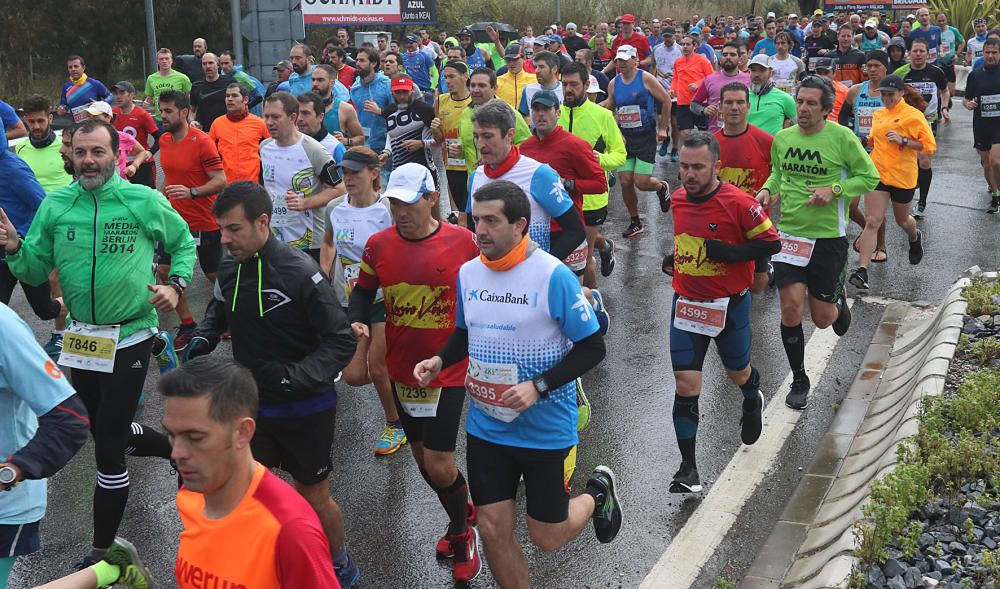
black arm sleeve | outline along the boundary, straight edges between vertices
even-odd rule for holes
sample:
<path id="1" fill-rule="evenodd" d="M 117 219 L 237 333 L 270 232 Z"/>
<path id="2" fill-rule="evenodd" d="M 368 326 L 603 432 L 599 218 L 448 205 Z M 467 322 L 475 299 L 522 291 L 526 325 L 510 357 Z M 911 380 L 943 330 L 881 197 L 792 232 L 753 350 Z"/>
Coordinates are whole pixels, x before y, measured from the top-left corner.
<path id="1" fill-rule="evenodd" d="M 767 241 L 756 239 L 749 242 L 738 244 L 727 244 L 717 240 L 705 241 L 707 257 L 712 260 L 726 262 L 735 262 L 755 260 L 756 258 L 774 255 L 781 250 L 780 240 Z"/>
<path id="2" fill-rule="evenodd" d="M 838 116 L 838 123 L 843 126 L 853 129 L 853 104 L 845 101 L 842 106 Z"/>
<path id="3" fill-rule="evenodd" d="M 291 391 L 314 391 L 322 385 L 333 385 L 338 373 L 349 364 L 354 355 L 357 343 L 342 307 L 337 300 L 331 285 L 325 280 L 315 284 L 310 279 L 308 288 L 302 294 L 308 310 L 308 315 L 317 327 L 320 342 L 315 350 L 299 361 L 285 366 Z"/>
<path id="4" fill-rule="evenodd" d="M 601 362 L 606 357 L 606 347 L 602 336 L 598 331 L 594 334 L 574 343 L 573 347 L 562 360 L 543 374 L 543 378 L 551 391 L 573 381 Z"/>
<path id="5" fill-rule="evenodd" d="M 370 326 L 370 319 L 373 306 L 377 291 L 355 285 L 351 293 L 349 300 L 347 314 L 347 320 L 349 324 L 358 323 L 363 323 Z"/>
<path id="6" fill-rule="evenodd" d="M 24 479 L 41 479 L 51 477 L 66 464 L 86 442 L 89 436 L 89 423 L 85 406 L 75 393 L 38 419 L 38 428 L 33 438 L 10 458 L 9 462 L 14 464 L 22 471 Z"/>
<path id="7" fill-rule="evenodd" d="M 567 212 L 555 219 L 562 231 L 551 233 L 551 241 L 550 254 L 560 260 L 566 259 L 586 238 L 585 228 L 575 207 L 571 207 Z"/>
<path id="8" fill-rule="evenodd" d="M 442 369 L 446 368 L 459 362 L 468 356 L 468 331 L 462 328 L 456 327 L 437 355 L 442 358 Z"/>

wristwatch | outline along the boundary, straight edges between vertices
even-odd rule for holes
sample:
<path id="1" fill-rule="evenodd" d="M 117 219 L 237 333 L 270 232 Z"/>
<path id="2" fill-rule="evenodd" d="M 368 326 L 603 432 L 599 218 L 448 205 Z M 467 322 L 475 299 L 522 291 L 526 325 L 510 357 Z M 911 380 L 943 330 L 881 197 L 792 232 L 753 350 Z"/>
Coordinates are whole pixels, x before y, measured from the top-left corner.
<path id="1" fill-rule="evenodd" d="M 199 196 L 199 192 L 197 188 L 198 187 L 193 187 L 191 188 L 190 189 L 190 193 L 192 198 L 195 198 Z"/>
<path id="2" fill-rule="evenodd" d="M 0 484 L 8 485 L 12 488 L 17 486 L 19 483 L 15 469 L 8 465 L 0 468 Z"/>
<path id="3" fill-rule="evenodd" d="M 831 188 L 832 189 L 832 193 L 836 196 L 840 196 L 843 192 L 843 186 L 838 182 L 839 183 L 834 183 Z"/>
<path id="4" fill-rule="evenodd" d="M 542 375 L 539 375 L 532 379 L 532 382 L 538 393 L 540 398 L 547 399 L 549 395 L 549 387 L 547 383 Z"/>
<path id="5" fill-rule="evenodd" d="M 902 140 L 902 146 L 905 147 L 908 145 L 909 141 L 910 140 L 906 137 L 903 137 Z"/>
<path id="6" fill-rule="evenodd" d="M 177 275 L 169 276 L 169 285 L 177 290 L 179 296 L 185 291 L 188 286 L 188 282 L 183 278 Z"/>

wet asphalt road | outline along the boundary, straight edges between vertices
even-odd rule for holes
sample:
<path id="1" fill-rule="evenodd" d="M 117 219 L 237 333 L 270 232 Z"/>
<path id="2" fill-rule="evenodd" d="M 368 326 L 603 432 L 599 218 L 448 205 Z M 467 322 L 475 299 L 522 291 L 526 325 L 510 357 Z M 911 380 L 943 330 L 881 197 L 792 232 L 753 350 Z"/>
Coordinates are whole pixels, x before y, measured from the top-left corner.
<path id="1" fill-rule="evenodd" d="M 605 233 L 618 243 L 618 265 L 613 275 L 600 283 L 612 318 L 607 359 L 582 379 L 595 412 L 591 427 L 582 434 L 574 489 L 581 489 L 593 466 L 609 464 L 619 477 L 626 522 L 616 542 L 601 546 L 588 530 L 560 551 L 548 555 L 527 544 L 533 587 L 634 587 L 641 581 L 698 504 L 699 497 L 670 495 L 666 487 L 679 462 L 670 416 L 673 387 L 666 334 L 672 288 L 660 269 L 663 253 L 671 248 L 672 224 L 668 215 L 662 215 L 651 192 L 640 197 L 647 232 L 628 241 L 619 236 L 628 220 L 616 188 Z M 344 510 L 349 548 L 362 569 L 360 588 L 452 586 L 450 568 L 434 561 L 434 543 L 446 526 L 446 518 L 406 450 L 379 460 L 371 452 L 383 418 L 374 389 L 342 387 L 330 489 Z M 871 266 L 872 295 L 907 301 L 937 301 L 968 266 L 998 267 L 997 232 L 1000 219 L 983 213 L 988 201 L 977 156 L 971 145 L 971 116 L 956 105 L 956 122 L 939 133 L 939 148 L 927 219 L 921 222 L 927 252 L 923 263 L 914 269 L 906 261 L 906 237 L 896 226 L 889 227 L 889 263 Z M 826 373 L 814 376 L 810 405 L 770 475 L 747 506 L 725 542 L 707 566 L 697 586 L 710 587 L 718 575 L 736 581 L 752 561 L 797 482 L 833 416 L 832 404 L 842 397 L 855 374 L 883 310 L 880 302 L 866 302 L 863 296 L 855 302 L 853 327 L 838 343 Z M 28 587 L 69 572 L 88 550 L 90 538 L 90 503 L 95 474 L 91 444 L 51 481 L 48 514 L 42 525 L 42 551 L 18 561 L 11 579 L 12 588 Z M 173 499 L 177 484 L 166 463 L 156 459 L 130 459 L 131 497 L 120 533 L 134 542 L 157 577 L 157 587 L 171 587 L 179 523 Z M 719 359 L 711 351 L 705 365 L 698 457 L 702 483 L 710 488 L 739 445 L 740 393 L 725 377 Z M 769 291 L 754 300 L 754 362 L 762 373 L 762 387 L 768 400 L 789 371 L 780 341 L 777 292 Z M 146 382 L 147 403 L 140 422 L 158 427 L 163 403 L 155 392 L 157 375 L 151 372 Z M 48 327 L 35 319 L 18 291 L 12 305 L 33 326 L 40 341 L 48 339 Z M 200 277 L 189 290 L 197 318 L 209 298 L 210 285 Z M 656 171 L 676 185 L 677 166 L 661 159 Z M 487 569 L 471 586 L 495 587 Z M 464 434 L 460 434 L 458 460 L 464 472 Z M 527 543 L 522 504 L 518 534 Z M 164 325 L 176 323 L 176 317 L 164 317 Z M 228 343 L 214 353 L 229 354 Z"/>

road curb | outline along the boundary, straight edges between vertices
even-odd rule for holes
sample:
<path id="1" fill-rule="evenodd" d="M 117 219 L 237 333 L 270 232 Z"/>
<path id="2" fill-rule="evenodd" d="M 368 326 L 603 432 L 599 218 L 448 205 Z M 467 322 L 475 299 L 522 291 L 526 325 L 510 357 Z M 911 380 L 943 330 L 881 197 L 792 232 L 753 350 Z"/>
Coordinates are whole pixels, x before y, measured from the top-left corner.
<path id="1" fill-rule="evenodd" d="M 966 305 L 960 291 L 979 270 L 974 267 L 950 289 L 932 316 L 908 322 L 904 318 L 913 305 L 894 303 L 886 308 L 862 364 L 814 458 L 740 585 L 741 589 L 769 589 L 842 587 L 849 576 L 856 561 L 853 525 L 862 518 L 862 506 L 868 502 L 871 484 L 895 468 L 897 444 L 917 433 L 916 415 L 923 396 L 940 394 L 961 332 Z"/>

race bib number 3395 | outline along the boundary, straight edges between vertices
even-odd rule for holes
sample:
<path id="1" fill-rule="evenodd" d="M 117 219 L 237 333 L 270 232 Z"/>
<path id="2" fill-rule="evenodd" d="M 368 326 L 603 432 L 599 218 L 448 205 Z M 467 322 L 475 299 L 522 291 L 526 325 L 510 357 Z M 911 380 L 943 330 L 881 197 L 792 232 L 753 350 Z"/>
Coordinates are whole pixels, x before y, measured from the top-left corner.
<path id="1" fill-rule="evenodd" d="M 477 408 L 489 415 L 503 422 L 511 422 L 519 415 L 517 411 L 504 405 L 502 399 L 502 395 L 505 391 L 518 382 L 518 369 L 516 364 L 494 363 L 484 362 L 470 357 L 465 383 L 467 391 Z"/>

